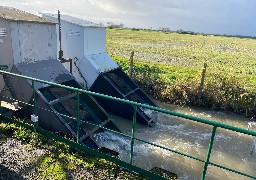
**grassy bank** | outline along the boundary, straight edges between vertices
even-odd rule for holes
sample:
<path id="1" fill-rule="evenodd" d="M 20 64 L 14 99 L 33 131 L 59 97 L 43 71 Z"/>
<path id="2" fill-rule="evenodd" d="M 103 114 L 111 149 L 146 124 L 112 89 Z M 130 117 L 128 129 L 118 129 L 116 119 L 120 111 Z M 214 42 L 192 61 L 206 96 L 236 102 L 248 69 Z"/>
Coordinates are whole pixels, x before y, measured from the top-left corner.
<path id="1" fill-rule="evenodd" d="M 12 145 L 6 149 L 0 156 L 0 159 L 4 160 L 2 164 L 6 169 L 16 169 L 16 174 L 21 174 L 18 176 L 27 179 L 59 179 L 57 180 L 66 179 L 117 179 L 115 178 L 124 179 L 146 179 L 139 175 L 126 171 L 125 169 L 119 168 L 114 164 L 107 161 L 88 154 L 82 153 L 68 146 L 63 143 L 57 142 L 38 134 L 12 124 L 0 123 L 0 144 L 2 149 L 8 136 L 9 137 L 14 138 L 21 142 L 19 147 L 15 147 Z M 11 156 L 6 159 L 2 156 L 9 153 Z M 16 154 L 17 151 L 23 153 L 21 154 Z M 23 154 L 28 154 L 24 158 Z M 25 163 L 27 166 L 22 167 Z M 7 174 L 8 177 L 12 176 Z M 40 151 L 36 150 L 40 148 Z M 10 173 L 10 170 L 7 172 Z"/>
<path id="2" fill-rule="evenodd" d="M 133 78 L 137 84 L 145 90 L 149 94 L 153 96 L 153 97 L 162 101 L 183 105 L 185 104 L 197 106 L 202 106 L 216 109 L 220 109 L 235 112 L 249 116 L 255 113 L 256 94 L 254 90 L 245 89 L 241 82 L 241 78 L 228 74 L 207 73 L 205 80 L 203 92 L 200 100 L 198 100 L 198 91 L 201 80 L 201 71 L 183 67 L 173 66 L 165 64 L 153 62 L 149 63 L 144 61 L 136 61 L 134 65 L 134 74 Z M 122 68 L 127 74 L 129 70 L 129 59 L 112 56 L 112 57 Z"/>
<path id="3" fill-rule="evenodd" d="M 250 116 L 255 110 L 256 106 L 256 40 L 252 39 L 196 35 L 192 35 L 173 33 L 168 33 L 149 31 L 140 31 L 116 29 L 107 29 L 107 51 L 116 62 L 128 73 L 129 59 L 131 51 L 135 51 L 135 55 L 134 80 L 143 87 L 146 92 L 158 99 L 169 102 L 179 104 L 185 104 L 205 106 L 212 108 L 226 110 Z M 198 99 L 198 89 L 201 78 L 202 70 L 204 63 L 208 63 L 202 97 L 200 101 Z"/>

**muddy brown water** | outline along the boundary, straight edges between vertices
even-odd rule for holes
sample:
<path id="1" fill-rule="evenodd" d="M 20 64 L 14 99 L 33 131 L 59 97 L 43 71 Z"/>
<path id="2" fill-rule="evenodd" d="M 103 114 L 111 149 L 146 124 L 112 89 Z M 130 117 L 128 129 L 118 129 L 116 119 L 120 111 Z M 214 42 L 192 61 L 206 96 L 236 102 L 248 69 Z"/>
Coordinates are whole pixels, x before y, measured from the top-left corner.
<path id="1" fill-rule="evenodd" d="M 212 131 L 212 126 L 211 126 L 172 116 L 166 114 L 158 113 L 158 121 L 153 128 L 137 124 L 136 125 L 135 137 L 179 151 L 204 160 L 205 159 Z M 251 151 L 253 143 L 253 137 L 246 135 L 219 128 L 218 127 L 214 142 L 210 161 L 226 167 L 252 175 L 256 177 L 256 151 L 251 156 Z M 151 145 L 135 141 L 134 148 L 134 158 L 133 163 L 137 166 L 149 170 L 155 167 L 160 167 L 178 175 L 179 179 L 200 179 L 204 167 L 204 163 L 159 148 Z M 179 107 L 159 102 L 156 102 L 160 107 L 185 114 L 199 117 L 219 122 L 238 127 L 247 129 L 248 118 L 233 114 L 199 108 Z M 130 139 L 111 133 L 100 133 L 93 136 L 101 145 L 119 152 L 122 160 L 130 162 Z M 209 165 L 207 170 L 206 179 L 230 179 L 234 180 L 251 179 L 237 174 Z M 123 119 L 112 115 L 113 119 L 124 132 L 131 135 L 131 128 L 132 124 L 130 120 Z"/>

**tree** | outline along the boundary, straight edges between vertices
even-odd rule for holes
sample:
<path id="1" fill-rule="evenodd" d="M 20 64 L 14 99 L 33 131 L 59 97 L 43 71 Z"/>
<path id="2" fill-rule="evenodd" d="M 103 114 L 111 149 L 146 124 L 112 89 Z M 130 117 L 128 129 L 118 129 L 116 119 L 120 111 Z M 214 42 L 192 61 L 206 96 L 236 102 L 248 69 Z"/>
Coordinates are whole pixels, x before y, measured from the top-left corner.
<path id="1" fill-rule="evenodd" d="M 113 23 L 115 22 L 107 22 L 107 26 L 110 28 L 124 28 L 124 24 L 123 23 L 117 24 Z"/>

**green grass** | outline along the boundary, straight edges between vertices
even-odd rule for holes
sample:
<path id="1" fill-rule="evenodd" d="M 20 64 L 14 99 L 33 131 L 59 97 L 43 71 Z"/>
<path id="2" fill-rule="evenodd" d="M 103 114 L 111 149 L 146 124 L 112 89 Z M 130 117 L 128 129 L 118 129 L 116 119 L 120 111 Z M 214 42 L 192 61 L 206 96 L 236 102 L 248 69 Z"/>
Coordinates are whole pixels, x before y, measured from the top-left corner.
<path id="1" fill-rule="evenodd" d="M 4 134 L 25 142 L 24 148 L 31 151 L 34 147 L 46 149 L 46 154 L 45 154 L 34 160 L 33 165 L 36 169 L 39 174 L 39 179 L 51 179 L 61 180 L 68 179 L 70 173 L 75 172 L 79 173 L 83 171 L 83 169 L 92 174 L 95 179 L 106 179 L 113 178 L 116 170 L 117 165 L 100 158 L 86 154 L 76 150 L 69 146 L 63 143 L 52 140 L 41 135 L 21 127 L 17 126 L 13 124 L 4 123 L 0 123 L 0 134 Z M 123 179 L 146 179 L 139 175 L 120 168 L 118 176 Z M 83 173 L 78 175 L 78 179 L 84 179 Z"/>
<path id="2" fill-rule="evenodd" d="M 168 33 L 149 31 L 139 31 L 116 29 L 107 29 L 107 52 L 112 56 L 123 58 L 129 58 L 131 51 L 135 51 L 135 61 L 145 61 L 149 63 L 158 62 L 179 68 L 186 68 L 189 74 L 191 70 L 200 71 L 203 67 L 204 62 L 208 64 L 207 72 L 211 73 L 226 74 L 231 74 L 234 76 L 244 80 L 243 85 L 249 88 L 256 88 L 256 39 L 251 39 L 228 37 L 192 35 L 173 33 Z"/>
<path id="3" fill-rule="evenodd" d="M 179 104 L 185 104 L 205 106 L 212 108 L 221 109 L 245 114 L 247 116 L 253 114 L 256 108 L 256 40 L 230 37 L 222 37 L 168 33 L 149 31 L 138 31 L 118 29 L 107 29 L 107 50 L 111 57 L 121 66 L 124 71 L 128 73 L 129 65 L 129 58 L 132 50 L 135 52 L 134 61 L 134 74 L 133 79 L 148 93 L 158 99 L 169 102 Z M 201 75 L 204 63 L 208 64 L 202 97 L 199 101 L 197 97 L 201 79 Z"/>

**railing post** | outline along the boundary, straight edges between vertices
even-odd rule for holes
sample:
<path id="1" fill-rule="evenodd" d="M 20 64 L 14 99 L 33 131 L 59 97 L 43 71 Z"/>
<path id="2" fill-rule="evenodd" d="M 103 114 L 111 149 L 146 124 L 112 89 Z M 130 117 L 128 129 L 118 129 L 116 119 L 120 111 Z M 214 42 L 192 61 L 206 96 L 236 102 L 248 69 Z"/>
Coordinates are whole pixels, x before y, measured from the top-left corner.
<path id="1" fill-rule="evenodd" d="M 201 81 L 198 91 L 198 101 L 200 102 L 201 101 L 201 97 L 203 89 L 204 83 L 206 72 L 207 65 L 208 64 L 204 63 L 204 67 L 202 73 Z"/>
<path id="2" fill-rule="evenodd" d="M 215 126 L 214 125 L 212 132 L 211 138 L 209 143 L 208 150 L 206 158 L 203 172 L 201 178 L 201 180 L 204 180 L 206 175 L 207 170 L 210 158 L 212 148 L 214 141 L 215 136 L 217 127 Z"/>
<path id="3" fill-rule="evenodd" d="M 76 117 L 77 121 L 77 135 L 76 140 L 77 138 L 77 143 L 79 143 L 79 139 L 80 129 L 80 94 L 81 93 L 77 92 L 77 119 Z"/>
<path id="4" fill-rule="evenodd" d="M 136 118 L 137 106 L 134 106 L 133 122 L 132 129 L 132 134 L 131 143 L 130 158 L 130 164 L 134 163 L 133 162 L 133 153 L 134 139 L 135 128 L 136 122 Z"/>
<path id="5" fill-rule="evenodd" d="M 33 101 L 33 114 L 36 115 L 37 115 L 37 108 L 36 105 L 37 107 L 36 96 L 35 86 L 35 82 L 33 79 L 32 82 L 32 87 Z M 38 126 L 38 121 L 37 121 L 35 122 L 34 123 L 34 130 L 36 133 L 36 130 Z"/>
<path id="6" fill-rule="evenodd" d="M 2 115 L 3 111 L 1 104 L 0 107 L 0 115 Z"/>
<path id="7" fill-rule="evenodd" d="M 134 65 L 133 61 L 134 63 L 133 59 L 134 55 L 134 51 L 131 52 L 130 61 L 129 74 L 130 78 L 132 78 L 133 74 L 133 66 Z"/>

